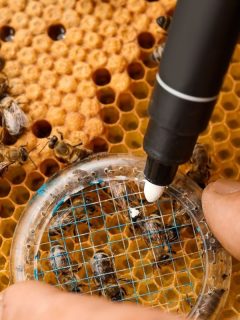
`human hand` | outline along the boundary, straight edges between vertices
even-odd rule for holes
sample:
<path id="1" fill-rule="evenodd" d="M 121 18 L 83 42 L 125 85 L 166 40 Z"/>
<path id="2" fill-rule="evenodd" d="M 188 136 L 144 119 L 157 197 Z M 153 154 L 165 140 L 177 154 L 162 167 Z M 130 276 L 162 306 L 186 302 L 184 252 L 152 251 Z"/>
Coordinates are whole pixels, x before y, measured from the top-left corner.
<path id="1" fill-rule="evenodd" d="M 215 236 L 220 242 L 225 249 L 233 256 L 240 261 L 240 245 L 239 247 L 240 239 L 240 182 L 227 180 L 219 180 L 209 184 L 205 189 L 202 196 L 202 204 L 205 217 L 210 228 Z"/>
<path id="2" fill-rule="evenodd" d="M 133 304 L 114 303 L 108 301 L 103 298 L 80 295 L 71 293 L 63 292 L 49 285 L 33 281 L 15 284 L 4 291 L 0 297 L 0 320 L 69 320 L 73 319 L 86 320 L 157 320 L 179 320 L 184 318 L 173 315 L 160 312 L 161 311 L 147 309 Z"/>

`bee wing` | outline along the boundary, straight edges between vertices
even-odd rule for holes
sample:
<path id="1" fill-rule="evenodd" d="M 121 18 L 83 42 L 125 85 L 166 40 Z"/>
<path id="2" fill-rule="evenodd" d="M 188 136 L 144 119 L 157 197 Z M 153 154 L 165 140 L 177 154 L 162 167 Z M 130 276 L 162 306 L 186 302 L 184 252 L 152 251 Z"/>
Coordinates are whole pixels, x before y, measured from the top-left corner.
<path id="1" fill-rule="evenodd" d="M 3 126 L 4 127 L 6 128 L 10 135 L 17 135 L 19 132 L 21 127 L 19 122 L 16 121 L 15 115 L 11 112 L 10 113 L 9 109 L 4 109 L 2 118 Z"/>
<path id="2" fill-rule="evenodd" d="M 22 110 L 19 106 L 17 102 L 15 100 L 11 105 L 9 109 L 12 111 L 10 112 L 12 112 L 19 123 L 21 128 L 23 127 L 27 127 L 28 125 L 28 119 L 24 112 Z"/>

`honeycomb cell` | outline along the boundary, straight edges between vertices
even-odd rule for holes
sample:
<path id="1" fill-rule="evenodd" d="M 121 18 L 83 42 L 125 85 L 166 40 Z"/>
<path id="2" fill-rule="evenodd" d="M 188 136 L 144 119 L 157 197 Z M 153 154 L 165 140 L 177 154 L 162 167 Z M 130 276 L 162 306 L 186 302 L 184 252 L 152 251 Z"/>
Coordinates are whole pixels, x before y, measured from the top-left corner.
<path id="1" fill-rule="evenodd" d="M 143 32 L 139 34 L 137 40 L 138 38 L 138 43 L 141 48 L 146 49 L 150 49 L 154 46 L 155 42 L 155 39 L 153 35 L 149 32 Z"/>
<path id="2" fill-rule="evenodd" d="M 221 176 L 224 178 L 230 179 L 234 179 L 237 178 L 238 174 L 238 169 L 235 164 L 234 164 L 230 162 L 231 163 L 226 163 L 225 165 L 224 162 L 221 166 Z"/>
<path id="3" fill-rule="evenodd" d="M 6 179 L 0 178 L 0 198 L 6 197 L 9 193 L 11 189 L 11 185 L 9 183 Z"/>
<path id="4" fill-rule="evenodd" d="M 105 104 L 110 104 L 114 103 L 115 99 L 115 94 L 114 90 L 110 87 L 104 87 L 106 88 L 100 89 L 97 92 L 97 97 L 100 103 Z"/>
<path id="5" fill-rule="evenodd" d="M 47 177 L 49 177 L 53 175 L 57 172 L 59 171 L 60 167 L 58 163 L 53 159 L 46 159 L 42 162 L 41 163 L 39 167 L 41 172 L 41 173 Z"/>
<path id="6" fill-rule="evenodd" d="M 7 25 L 0 27 L 0 39 L 5 42 L 9 42 L 13 41 L 15 33 L 15 31 L 13 27 Z"/>
<path id="7" fill-rule="evenodd" d="M 136 107 L 136 111 L 138 115 L 140 118 L 144 118 L 148 116 L 148 106 L 149 102 L 148 99 L 145 100 L 137 102 Z"/>
<path id="8" fill-rule="evenodd" d="M 235 110 L 238 106 L 239 101 L 238 100 L 236 96 L 234 96 L 236 95 L 232 93 L 230 94 L 223 94 L 221 98 L 221 104 L 226 111 L 231 111 Z"/>
<path id="9" fill-rule="evenodd" d="M 154 69 L 148 70 L 146 77 L 146 80 L 150 86 L 153 86 L 155 82 L 156 78 L 157 69 L 156 68 L 152 68 Z"/>
<path id="10" fill-rule="evenodd" d="M 138 127 L 139 121 L 137 117 L 133 114 L 132 114 L 126 113 L 128 114 L 123 114 L 121 117 L 120 123 L 124 130 L 129 131 L 136 130 Z"/>
<path id="11" fill-rule="evenodd" d="M 230 73 L 234 80 L 238 80 L 236 81 L 240 80 L 240 63 L 233 63 L 230 67 Z"/>
<path id="12" fill-rule="evenodd" d="M 169 266 L 162 266 L 160 271 L 159 269 L 158 271 L 157 267 L 154 271 L 154 277 L 155 281 L 160 288 L 162 288 L 170 286 L 174 283 L 175 275 L 173 269 Z"/>
<path id="13" fill-rule="evenodd" d="M 15 208 L 14 209 L 14 205 L 10 200 L 6 199 L 0 199 L 0 217 L 2 218 L 6 218 L 11 217 L 13 213 Z"/>
<path id="14" fill-rule="evenodd" d="M 26 187 L 32 191 L 36 191 L 41 187 L 45 180 L 43 176 L 37 171 L 34 171 L 28 174 L 28 175 L 25 183 Z"/>
<path id="15" fill-rule="evenodd" d="M 145 258 L 148 253 L 149 249 L 148 249 L 146 244 L 144 240 L 142 239 L 134 239 L 129 243 L 128 252 L 135 260 L 141 260 Z"/>
<path id="16" fill-rule="evenodd" d="M 106 218 L 105 227 L 107 228 L 109 235 L 120 234 L 123 232 L 124 226 L 125 225 L 124 220 L 121 216 L 122 215 L 115 214 L 112 216 L 107 216 Z M 114 211 L 114 208 L 113 209 Z"/>
<path id="17" fill-rule="evenodd" d="M 10 196 L 10 197 L 14 203 L 21 205 L 26 203 L 29 199 L 30 198 L 30 194 L 28 190 L 25 187 L 21 186 L 14 186 L 12 189 Z"/>
<path id="18" fill-rule="evenodd" d="M 4 286 L 8 286 L 10 282 L 9 277 L 4 274 L 3 273 L 0 277 L 0 284 L 1 282 Z"/>
<path id="19" fill-rule="evenodd" d="M 13 184 L 20 184 L 24 181 L 26 176 L 26 172 L 22 166 L 20 165 L 13 165 L 9 167 L 5 177 Z"/>
<path id="20" fill-rule="evenodd" d="M 121 111 L 126 112 L 131 111 L 134 107 L 134 100 L 131 94 L 127 92 L 123 92 L 125 93 L 120 93 L 117 100 L 117 105 Z"/>
<path id="21" fill-rule="evenodd" d="M 132 62 L 132 63 L 128 65 L 127 72 L 128 70 L 128 75 L 129 75 L 131 79 L 138 80 L 144 78 L 144 74 L 145 74 L 144 68 L 142 64 L 138 62 Z"/>
<path id="22" fill-rule="evenodd" d="M 224 125 L 221 124 L 213 126 L 211 134 L 212 138 L 213 139 L 215 143 L 223 142 L 227 140 L 229 136 L 229 134 L 228 130 Z"/>
<path id="23" fill-rule="evenodd" d="M 190 269 L 191 275 L 197 279 L 202 280 L 203 276 L 204 276 L 203 269 L 203 265 L 201 259 L 200 257 L 200 259 L 196 259 L 191 261 L 190 265 Z"/>
<path id="24" fill-rule="evenodd" d="M 233 88 L 234 83 L 232 79 L 229 75 L 226 75 L 226 76 L 223 83 L 221 90 L 221 91 L 226 92 L 228 92 L 232 90 Z"/>
<path id="25" fill-rule="evenodd" d="M 191 257 L 191 259 L 197 258 L 195 259 L 199 258 L 199 250 L 197 244 L 196 239 L 191 239 L 193 240 L 189 240 L 184 243 L 184 248 L 187 255 Z"/>
<path id="26" fill-rule="evenodd" d="M 230 141 L 233 147 L 238 148 L 240 148 L 240 137 L 238 132 L 232 132 Z"/>
<path id="27" fill-rule="evenodd" d="M 145 134 L 147 127 L 149 119 L 145 118 L 147 119 L 142 119 L 140 125 L 140 130 L 143 135 Z"/>
<path id="28" fill-rule="evenodd" d="M 138 291 L 140 299 L 144 301 L 151 302 L 151 303 L 158 298 L 159 289 L 157 288 L 156 284 L 152 281 L 145 281 L 145 282 L 140 284 L 138 288 Z"/>
<path id="29" fill-rule="evenodd" d="M 126 274 L 129 275 L 129 272 L 132 276 L 132 269 L 134 265 L 134 263 L 131 257 L 128 255 L 124 253 L 122 254 L 118 254 L 115 258 L 115 267 L 117 274 L 118 277 L 121 278 Z"/>
<path id="30" fill-rule="evenodd" d="M 145 82 L 139 81 L 140 82 L 135 82 L 131 84 L 130 89 L 133 95 L 138 99 L 143 99 L 147 98 L 149 91 L 149 89 Z"/>
<path id="31" fill-rule="evenodd" d="M 109 247 L 113 253 L 114 255 L 118 255 L 120 253 L 126 252 L 129 242 L 122 234 L 115 234 L 110 236 Z"/>
<path id="32" fill-rule="evenodd" d="M 223 121 L 225 117 L 225 113 L 224 112 L 221 108 L 217 106 L 217 108 L 216 106 L 211 117 L 211 122 L 214 123 L 219 123 Z"/>
<path id="33" fill-rule="evenodd" d="M 109 71 L 105 68 L 102 68 L 98 69 L 94 72 L 92 77 L 95 84 L 99 86 L 103 86 L 109 84 L 111 80 L 111 75 Z"/>
<path id="34" fill-rule="evenodd" d="M 221 148 L 217 153 L 217 155 L 221 162 L 222 161 L 227 161 L 233 157 L 233 150 L 229 150 L 229 148 Z"/>
<path id="35" fill-rule="evenodd" d="M 181 272 L 176 274 L 175 285 L 175 287 L 179 293 L 183 294 L 187 294 L 192 292 L 192 281 L 188 273 L 189 272 Z"/>
<path id="36" fill-rule="evenodd" d="M 51 134 L 52 128 L 51 124 L 47 121 L 43 119 L 42 120 L 38 120 L 33 123 L 32 127 L 32 131 L 34 135 L 38 138 L 45 138 L 49 136 Z"/>
<path id="37" fill-rule="evenodd" d="M 109 142 L 114 144 L 116 143 L 120 143 L 123 139 L 124 133 L 120 126 L 113 126 L 108 128 L 107 137 Z"/>
<path id="38" fill-rule="evenodd" d="M 125 137 L 125 142 L 127 146 L 131 149 L 137 149 L 141 148 L 143 140 L 142 136 L 137 132 L 128 132 Z"/>
<path id="39" fill-rule="evenodd" d="M 1 221 L 0 231 L 2 235 L 5 239 L 9 239 L 12 238 L 15 230 L 16 224 L 16 222 L 11 219 L 5 219 Z"/>
<path id="40" fill-rule="evenodd" d="M 100 112 L 101 117 L 103 121 L 107 124 L 113 124 L 118 122 L 119 118 L 119 111 L 114 107 L 105 107 L 107 108 L 103 108 Z"/>
<path id="41" fill-rule="evenodd" d="M 106 245 L 108 241 L 108 237 L 106 232 L 103 230 L 95 230 L 97 231 L 92 231 L 91 234 L 90 238 L 93 246 L 97 247 L 101 245 Z"/>
<path id="42" fill-rule="evenodd" d="M 93 145 L 92 149 L 94 153 L 103 152 L 107 152 L 108 150 L 108 145 L 106 141 L 102 138 L 94 138 L 91 142 L 92 146 Z"/>
<path id="43" fill-rule="evenodd" d="M 6 258 L 1 254 L 0 255 L 0 266 L 1 270 L 3 270 L 5 266 L 6 262 Z"/>
<path id="44" fill-rule="evenodd" d="M 111 146 L 110 151 L 112 153 L 127 153 L 128 151 L 128 150 L 124 144 L 121 144 L 117 145 Z"/>
<path id="45" fill-rule="evenodd" d="M 133 269 L 133 274 L 137 279 L 142 280 L 146 280 L 151 278 L 152 276 L 153 270 L 152 263 L 148 260 L 145 259 L 141 261 L 137 261 L 134 265 Z"/>

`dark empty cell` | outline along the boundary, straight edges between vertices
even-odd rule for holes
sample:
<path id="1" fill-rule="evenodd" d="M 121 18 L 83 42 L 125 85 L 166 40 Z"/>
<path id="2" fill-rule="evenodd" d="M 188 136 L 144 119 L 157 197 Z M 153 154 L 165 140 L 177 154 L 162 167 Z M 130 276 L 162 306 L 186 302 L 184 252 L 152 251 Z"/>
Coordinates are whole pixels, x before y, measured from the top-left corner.
<path id="1" fill-rule="evenodd" d="M 118 143 L 122 141 L 124 133 L 123 132 L 121 128 L 119 127 L 111 127 L 110 129 L 109 127 L 108 134 L 108 139 L 110 143 Z"/>
<path id="2" fill-rule="evenodd" d="M 137 83 L 132 83 L 131 87 L 131 91 L 136 98 L 139 99 L 145 99 L 148 95 L 148 89 L 147 85 L 143 82 L 135 82 Z"/>
<path id="3" fill-rule="evenodd" d="M 224 160 L 230 157 L 230 152 L 229 151 L 224 149 L 224 150 L 219 151 L 218 154 L 221 159 Z"/>
<path id="4" fill-rule="evenodd" d="M 0 57 L 0 70 L 1 72 L 4 68 L 5 64 L 5 59 L 2 57 Z"/>
<path id="5" fill-rule="evenodd" d="M 94 153 L 102 152 L 106 152 L 108 151 L 108 147 L 107 143 L 104 139 L 100 138 L 96 138 L 92 140 L 91 143 L 93 145 L 93 149 L 92 147 Z"/>
<path id="6" fill-rule="evenodd" d="M 221 131 L 218 131 L 213 134 L 213 139 L 216 141 L 222 141 L 226 139 L 226 134 L 225 133 Z"/>
<path id="7" fill-rule="evenodd" d="M 53 159 L 45 159 L 40 165 L 40 171 L 47 177 L 49 177 L 56 173 L 60 168 L 58 163 Z"/>
<path id="8" fill-rule="evenodd" d="M 234 110 L 235 108 L 234 104 L 233 103 L 229 101 L 230 102 L 227 102 L 223 103 L 223 107 L 224 109 L 229 111 L 230 110 Z"/>
<path id="9" fill-rule="evenodd" d="M 52 126 L 51 125 L 48 121 L 44 120 L 37 120 L 32 126 L 32 131 L 34 135 L 38 138 L 45 138 L 49 136 L 52 130 Z"/>
<path id="10" fill-rule="evenodd" d="M 138 35 L 138 42 L 139 46 L 145 49 L 149 49 L 153 47 L 155 43 L 155 41 L 154 37 L 151 33 L 147 32 L 143 32 Z"/>
<path id="11" fill-rule="evenodd" d="M 128 93 L 121 93 L 118 98 L 117 103 L 118 106 L 121 111 L 127 112 L 132 110 L 134 106 L 134 101 L 132 96 Z"/>
<path id="12" fill-rule="evenodd" d="M 111 75 L 107 69 L 103 68 L 96 70 L 93 75 L 93 80 L 96 85 L 101 86 L 107 85 L 111 80 Z"/>
<path id="13" fill-rule="evenodd" d="M 225 168 L 223 171 L 225 177 L 230 178 L 234 176 L 235 174 L 235 173 L 234 169 L 230 168 Z"/>
<path id="14" fill-rule="evenodd" d="M 13 136 L 9 134 L 9 133 L 4 127 L 1 134 L 1 142 L 5 145 L 9 145 L 7 146 L 15 144 L 18 139 L 18 135 Z M 0 122 L 1 120 L 0 124 L 2 122 L 0 116 Z"/>
<path id="15" fill-rule="evenodd" d="M 7 218 L 11 216 L 12 216 L 12 215 L 14 211 L 14 206 L 12 202 L 7 199 L 4 199 L 0 200 L 0 217 L 3 218 Z"/>
<path id="16" fill-rule="evenodd" d="M 230 119 L 227 123 L 228 127 L 232 129 L 236 129 L 239 128 L 240 124 L 239 124 L 238 120 L 232 119 L 231 121 Z"/>
<path id="17" fill-rule="evenodd" d="M 4 179 L 0 178 L 0 197 L 4 197 L 8 195 L 11 189 L 11 187 L 8 181 Z"/>
<path id="18" fill-rule="evenodd" d="M 109 124 L 113 124 L 117 122 L 119 118 L 119 112 L 113 107 L 106 107 L 108 108 L 103 108 L 100 113 L 101 115 L 102 120 L 106 123 Z"/>
<path id="19" fill-rule="evenodd" d="M 44 178 L 40 173 L 36 172 L 33 172 L 29 174 L 26 181 L 26 185 L 30 190 L 35 191 L 39 189 L 44 182 Z"/>
<path id="20" fill-rule="evenodd" d="M 4 238 L 12 238 L 16 226 L 16 222 L 11 220 L 9 221 L 6 220 L 2 222 L 2 234 Z"/>
<path id="21" fill-rule="evenodd" d="M 61 24 L 55 24 L 50 26 L 49 25 L 48 31 L 48 35 L 52 40 L 56 41 L 64 39 L 66 32 L 66 31 L 65 27 Z"/>
<path id="22" fill-rule="evenodd" d="M 231 141 L 233 145 L 234 146 L 238 148 L 240 148 L 240 137 L 238 138 L 233 138 Z"/>
<path id="23" fill-rule="evenodd" d="M 103 104 L 112 104 L 115 100 L 115 93 L 113 89 L 109 87 L 108 88 L 104 88 L 99 90 L 97 93 L 97 97 L 99 101 Z"/>
<path id="24" fill-rule="evenodd" d="M 23 182 L 26 176 L 26 173 L 23 167 L 19 165 L 20 166 L 16 166 L 14 165 L 9 167 L 7 172 L 6 174 L 6 178 L 13 184 L 19 184 Z"/>
<path id="25" fill-rule="evenodd" d="M 25 204 L 28 200 L 30 196 L 30 194 L 28 190 L 24 187 L 20 186 L 18 187 L 14 187 L 11 194 L 11 198 L 15 203 L 20 205 Z"/>
<path id="26" fill-rule="evenodd" d="M 10 26 L 2 26 L 0 29 L 0 39 L 5 42 L 9 42 L 14 40 L 13 39 L 15 34 L 15 29 Z"/>
<path id="27" fill-rule="evenodd" d="M 135 80 L 142 79 L 144 76 L 144 70 L 143 66 L 139 63 L 138 62 L 134 62 L 128 65 L 128 69 L 127 70 L 130 77 L 131 78 Z"/>

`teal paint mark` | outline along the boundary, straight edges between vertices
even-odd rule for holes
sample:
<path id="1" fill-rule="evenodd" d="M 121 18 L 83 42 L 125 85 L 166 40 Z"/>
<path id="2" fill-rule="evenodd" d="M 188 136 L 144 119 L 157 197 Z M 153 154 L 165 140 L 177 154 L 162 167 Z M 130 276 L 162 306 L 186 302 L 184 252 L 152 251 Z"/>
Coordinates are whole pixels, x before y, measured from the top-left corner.
<path id="1" fill-rule="evenodd" d="M 38 274 L 38 270 L 36 269 L 34 269 L 34 278 L 37 280 L 39 280 Z"/>
<path id="2" fill-rule="evenodd" d="M 44 184 L 37 190 L 37 194 L 41 196 L 44 195 L 45 191 L 46 193 L 47 186 L 48 185 Z"/>
<path id="3" fill-rule="evenodd" d="M 105 181 L 102 179 L 95 179 L 97 180 L 91 181 L 89 183 L 90 186 L 102 183 Z"/>
<path id="4" fill-rule="evenodd" d="M 64 200 L 66 199 L 62 198 L 53 209 L 52 214 L 53 217 L 63 203 L 66 201 Z"/>

